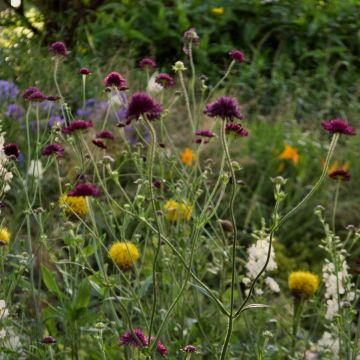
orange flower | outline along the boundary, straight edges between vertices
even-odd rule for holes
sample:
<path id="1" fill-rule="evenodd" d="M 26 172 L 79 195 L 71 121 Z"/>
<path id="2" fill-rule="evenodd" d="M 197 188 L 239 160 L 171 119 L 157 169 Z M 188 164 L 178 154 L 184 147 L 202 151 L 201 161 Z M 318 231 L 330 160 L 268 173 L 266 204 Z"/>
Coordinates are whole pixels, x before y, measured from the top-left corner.
<path id="1" fill-rule="evenodd" d="M 181 159 L 181 160 L 185 165 L 190 167 L 196 159 L 196 157 L 193 152 L 190 148 L 185 148 L 181 154 L 180 153 Z"/>
<path id="2" fill-rule="evenodd" d="M 298 152 L 297 148 L 293 147 L 290 145 L 286 143 L 285 142 L 285 147 L 283 151 L 279 154 L 278 158 L 281 160 L 289 160 L 293 162 L 295 164 L 293 165 L 298 165 L 300 157 Z"/>
<path id="3" fill-rule="evenodd" d="M 349 161 L 347 161 L 342 165 L 344 166 L 339 166 L 339 165 L 338 161 L 335 161 L 329 168 L 327 172 L 329 174 L 330 174 L 335 171 L 339 169 L 341 169 L 347 171 L 348 171 L 349 167 Z M 323 160 L 321 160 L 321 161 L 323 168 L 325 165 L 325 161 Z"/>

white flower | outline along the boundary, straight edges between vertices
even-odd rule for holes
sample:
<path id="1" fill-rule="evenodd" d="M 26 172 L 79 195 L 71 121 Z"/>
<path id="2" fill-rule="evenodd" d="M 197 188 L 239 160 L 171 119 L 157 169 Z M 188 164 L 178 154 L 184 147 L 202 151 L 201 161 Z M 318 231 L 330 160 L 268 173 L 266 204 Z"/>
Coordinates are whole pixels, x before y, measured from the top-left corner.
<path id="1" fill-rule="evenodd" d="M 7 317 L 9 313 L 8 308 L 7 310 L 5 300 L 0 300 L 0 320 Z"/>
<path id="2" fill-rule="evenodd" d="M 329 300 L 328 298 L 326 302 L 327 306 L 327 310 L 325 316 L 326 319 L 331 320 L 333 319 L 334 315 L 336 315 L 337 314 L 339 309 L 338 302 L 336 298 L 330 298 Z"/>
<path id="3" fill-rule="evenodd" d="M 154 73 L 149 80 L 147 87 L 147 92 L 151 95 L 157 94 L 163 91 L 163 86 L 155 82 L 155 80 L 157 75 L 158 74 Z"/>
<path id="4" fill-rule="evenodd" d="M 266 277 L 265 282 L 269 289 L 275 293 L 280 293 L 280 288 L 278 283 L 271 277 Z"/>
<path id="5" fill-rule="evenodd" d="M 43 177 L 44 170 L 43 169 L 42 164 L 40 160 L 31 160 L 30 165 L 28 169 L 28 175 L 29 175 L 41 180 Z"/>
<path id="6" fill-rule="evenodd" d="M 338 358 L 339 350 L 339 340 L 336 338 L 330 333 L 326 331 L 323 334 L 322 338 L 318 341 L 319 350 L 323 351 L 327 350 L 331 352 L 333 356 L 333 360 Z"/>
<path id="7" fill-rule="evenodd" d="M 5 329 L 1 329 L 0 332 L 0 340 L 3 340 L 6 336 L 6 330 Z"/>

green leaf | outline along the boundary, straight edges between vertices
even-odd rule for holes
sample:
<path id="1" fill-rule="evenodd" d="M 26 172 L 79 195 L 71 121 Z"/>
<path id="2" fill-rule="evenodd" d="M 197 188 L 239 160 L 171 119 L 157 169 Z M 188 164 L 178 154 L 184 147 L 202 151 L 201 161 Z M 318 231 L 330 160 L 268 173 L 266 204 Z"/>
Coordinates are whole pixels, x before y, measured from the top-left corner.
<path id="1" fill-rule="evenodd" d="M 74 301 L 74 309 L 80 309 L 85 308 L 89 305 L 90 299 L 90 284 L 88 280 L 84 280 L 80 285 L 75 298 Z"/>
<path id="2" fill-rule="evenodd" d="M 48 268 L 43 265 L 41 265 L 41 271 L 43 280 L 48 290 L 52 293 L 56 295 L 60 298 L 61 297 L 61 293 L 57 285 L 57 283 L 54 275 Z"/>

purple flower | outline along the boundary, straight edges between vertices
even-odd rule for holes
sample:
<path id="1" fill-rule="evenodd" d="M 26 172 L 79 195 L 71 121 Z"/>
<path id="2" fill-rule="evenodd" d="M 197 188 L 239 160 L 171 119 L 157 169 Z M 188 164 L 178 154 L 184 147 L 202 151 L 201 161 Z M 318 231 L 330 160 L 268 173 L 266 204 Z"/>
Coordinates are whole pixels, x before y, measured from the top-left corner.
<path id="1" fill-rule="evenodd" d="M 165 88 L 169 88 L 173 86 L 174 85 L 174 81 L 172 77 L 168 74 L 164 73 L 161 73 L 157 75 L 155 79 L 155 82 L 159 84 Z"/>
<path id="2" fill-rule="evenodd" d="M 9 106 L 8 104 L 7 110 L 5 113 L 6 116 L 10 118 L 16 119 L 20 119 L 22 118 L 24 114 L 23 109 L 20 105 L 14 104 L 10 104 Z"/>
<path id="3" fill-rule="evenodd" d="M 129 331 L 124 333 L 120 338 L 120 346 L 130 346 L 138 348 L 140 347 L 144 347 L 148 346 L 149 341 L 141 329 L 134 329 L 133 332 Z"/>
<path id="4" fill-rule="evenodd" d="M 57 155 L 59 157 L 63 157 L 64 155 L 64 148 L 60 145 L 55 143 L 53 144 L 49 144 L 43 148 L 42 153 L 42 155 L 47 156 L 53 155 Z"/>
<path id="5" fill-rule="evenodd" d="M 23 97 L 25 100 L 29 100 L 29 96 L 30 96 L 35 92 L 42 92 L 36 87 L 30 87 L 26 89 L 23 94 Z"/>
<path id="6" fill-rule="evenodd" d="M 99 190 L 96 185 L 89 183 L 84 183 L 86 182 L 82 183 L 78 183 L 74 189 L 68 192 L 68 196 L 86 196 L 99 197 L 101 194 L 100 188 Z"/>
<path id="7" fill-rule="evenodd" d="M 114 140 L 114 136 L 112 132 L 108 130 L 103 130 L 103 131 L 96 133 L 96 138 L 103 139 L 107 139 Z"/>
<path id="8" fill-rule="evenodd" d="M 155 69 L 157 65 L 156 64 L 155 60 L 154 60 L 150 58 L 143 58 L 143 59 L 139 61 L 139 67 L 143 69 Z"/>
<path id="9" fill-rule="evenodd" d="M 329 120 L 327 120 L 322 122 L 321 124 L 324 129 L 330 133 L 334 134 L 335 133 L 343 134 L 348 135 L 356 135 L 356 131 L 355 128 L 351 127 L 345 119 L 337 118 Z"/>
<path id="10" fill-rule="evenodd" d="M 205 114 L 211 117 L 219 117 L 223 120 L 233 121 L 234 118 L 242 119 L 245 117 L 241 113 L 240 108 L 236 99 L 232 97 L 226 96 L 222 96 L 215 101 L 206 105 L 204 111 Z"/>
<path id="11" fill-rule="evenodd" d="M 89 117 L 93 113 L 95 106 L 96 108 L 99 104 L 97 100 L 93 98 L 90 98 L 85 101 L 85 108 L 83 109 L 82 107 L 77 109 L 76 114 L 76 116 L 83 117 Z"/>
<path id="12" fill-rule="evenodd" d="M 159 353 L 161 357 L 165 357 L 168 353 L 169 352 L 165 345 L 163 345 L 159 340 L 156 347 L 157 352 Z"/>
<path id="13" fill-rule="evenodd" d="M 20 154 L 20 150 L 17 144 L 11 143 L 9 144 L 5 144 L 3 148 L 5 155 L 9 157 L 13 157 L 18 158 Z"/>
<path id="14" fill-rule="evenodd" d="M 107 146 L 106 145 L 102 140 L 98 139 L 93 139 L 92 142 L 94 145 L 102 149 L 107 149 Z"/>
<path id="15" fill-rule="evenodd" d="M 147 143 L 150 141 L 150 135 L 147 130 L 142 127 L 141 128 L 139 127 L 135 124 L 131 124 L 126 126 L 124 123 L 120 123 L 116 126 L 121 127 L 120 124 L 123 125 L 124 129 L 125 136 L 128 141 L 131 145 L 135 145 L 143 140 Z"/>
<path id="16" fill-rule="evenodd" d="M 329 175 L 330 178 L 334 180 L 338 180 L 339 179 L 343 181 L 350 181 L 351 177 L 350 173 L 343 169 L 336 169 L 336 170 L 331 172 Z"/>
<path id="17" fill-rule="evenodd" d="M 85 130 L 93 126 L 93 125 L 92 121 L 77 120 L 73 120 L 68 127 L 62 129 L 62 132 L 65 134 L 69 134 L 77 130 Z"/>
<path id="18" fill-rule="evenodd" d="M 197 348 L 195 346 L 191 345 L 187 345 L 182 349 L 181 350 L 181 351 L 191 353 L 195 353 L 197 352 Z"/>
<path id="19" fill-rule="evenodd" d="M 155 188 L 160 189 L 162 185 L 161 181 L 156 179 L 154 179 L 152 183 L 152 184 Z"/>
<path id="20" fill-rule="evenodd" d="M 42 339 L 42 343 L 45 344 L 54 344 L 56 343 L 56 339 L 54 337 L 50 336 L 46 336 Z"/>
<path id="21" fill-rule="evenodd" d="M 32 94 L 28 96 L 26 100 L 30 102 L 38 102 L 40 103 L 46 100 L 47 100 L 47 98 L 42 92 L 38 91 L 35 91 L 31 93 Z"/>
<path id="22" fill-rule="evenodd" d="M 52 102 L 56 102 L 61 99 L 60 98 L 59 96 L 46 96 L 46 100 Z"/>
<path id="23" fill-rule="evenodd" d="M 49 48 L 49 52 L 51 52 L 55 55 L 58 56 L 62 56 L 66 57 L 68 55 L 68 51 L 64 42 L 58 41 L 53 43 L 52 43 Z"/>
<path id="24" fill-rule="evenodd" d="M 230 57 L 235 60 L 239 62 L 240 63 L 246 62 L 245 61 L 245 57 L 244 53 L 238 50 L 231 50 L 229 53 Z"/>
<path id="25" fill-rule="evenodd" d="M 236 123 L 230 123 L 226 124 L 226 129 L 225 129 L 227 134 L 232 133 L 241 137 L 247 137 L 248 135 L 248 133 L 240 124 Z"/>
<path id="26" fill-rule="evenodd" d="M 51 116 L 48 123 L 50 127 L 52 127 L 57 124 L 63 125 L 65 122 L 63 118 L 62 118 L 58 115 L 53 115 L 55 116 Z"/>
<path id="27" fill-rule="evenodd" d="M 123 90 L 127 89 L 127 84 L 126 80 L 120 73 L 116 72 L 111 72 L 105 77 L 104 81 L 104 85 L 107 87 L 114 87 L 118 89 L 119 90 Z"/>
<path id="28" fill-rule="evenodd" d="M 127 109 L 126 116 L 128 122 L 134 120 L 138 120 L 141 115 L 146 116 L 148 120 L 154 120 L 159 119 L 161 114 L 163 110 L 160 104 L 159 104 L 151 97 L 147 94 L 143 92 L 137 92 L 133 94 Z"/>
<path id="29" fill-rule="evenodd" d="M 91 70 L 85 67 L 84 67 L 80 69 L 78 73 L 82 75 L 88 75 L 92 73 Z"/>
<path id="30" fill-rule="evenodd" d="M 183 36 L 184 41 L 184 45 L 183 49 L 184 53 L 188 55 L 189 53 L 189 44 L 191 43 L 193 47 L 199 47 L 200 41 L 200 39 L 197 33 L 196 34 L 196 30 L 193 26 L 193 28 L 191 28 L 184 33 L 184 38 Z"/>
<path id="31" fill-rule="evenodd" d="M 207 129 L 203 130 L 197 130 L 195 133 L 196 136 L 199 136 L 209 138 L 215 137 L 216 135 L 215 133 Z"/>
<path id="32" fill-rule="evenodd" d="M 0 99 L 5 101 L 6 100 L 12 100 L 18 97 L 19 91 L 18 87 L 12 82 L 5 80 L 0 80 Z"/>

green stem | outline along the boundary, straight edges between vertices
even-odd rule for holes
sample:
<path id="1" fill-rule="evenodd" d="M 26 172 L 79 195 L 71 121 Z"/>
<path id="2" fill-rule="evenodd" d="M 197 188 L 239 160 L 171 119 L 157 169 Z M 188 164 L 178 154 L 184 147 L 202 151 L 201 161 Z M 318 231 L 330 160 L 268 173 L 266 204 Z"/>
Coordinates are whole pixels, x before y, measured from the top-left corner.
<path id="1" fill-rule="evenodd" d="M 338 202 L 339 191 L 340 187 L 341 180 L 340 178 L 337 182 L 335 197 L 334 202 L 332 217 L 332 230 L 335 235 L 336 225 L 336 214 Z"/>
<path id="2" fill-rule="evenodd" d="M 185 101 L 186 108 L 188 116 L 192 130 L 195 131 L 195 126 L 192 115 L 189 98 L 186 88 L 182 71 L 179 71 L 178 74 L 179 74 L 179 78 L 183 93 Z"/>
<path id="3" fill-rule="evenodd" d="M 82 87 L 83 103 L 83 111 L 85 111 L 86 95 L 86 75 L 82 75 Z"/>
<path id="4" fill-rule="evenodd" d="M 294 300 L 293 319 L 293 323 L 292 332 L 293 330 L 292 337 L 292 346 L 291 348 L 292 354 L 294 357 L 295 352 L 297 333 L 297 331 L 300 324 L 303 307 L 304 303 L 302 297 L 300 300 L 298 297 L 294 296 Z"/>
<path id="5" fill-rule="evenodd" d="M 192 41 L 190 41 L 189 44 L 189 55 L 190 65 L 192 73 L 191 84 L 191 93 L 193 109 L 193 118 L 195 118 L 196 110 L 195 88 L 196 76 L 195 66 L 194 64 L 193 57 L 193 53 L 192 49 L 193 49 L 192 45 Z M 197 122 L 199 121 L 196 121 L 196 125 L 197 127 Z"/>
<path id="6" fill-rule="evenodd" d="M 226 121 L 223 122 L 221 129 L 221 141 L 228 165 L 230 171 L 232 183 L 231 184 L 232 188 L 230 202 L 230 211 L 231 219 L 233 226 L 232 253 L 232 263 L 230 302 L 230 306 L 228 322 L 227 332 L 222 349 L 220 359 L 225 360 L 228 347 L 232 333 L 233 325 L 234 298 L 235 282 L 236 253 L 237 231 L 236 221 L 234 211 L 234 205 L 236 190 L 236 181 L 235 172 L 232 165 L 230 154 L 226 138 Z"/>
<path id="7" fill-rule="evenodd" d="M 206 98 L 206 102 L 211 96 L 218 88 L 226 79 L 229 75 L 232 69 L 235 64 L 236 61 L 234 60 L 233 59 L 229 66 L 225 74 L 224 75 L 214 87 L 209 93 L 207 97 Z"/>

